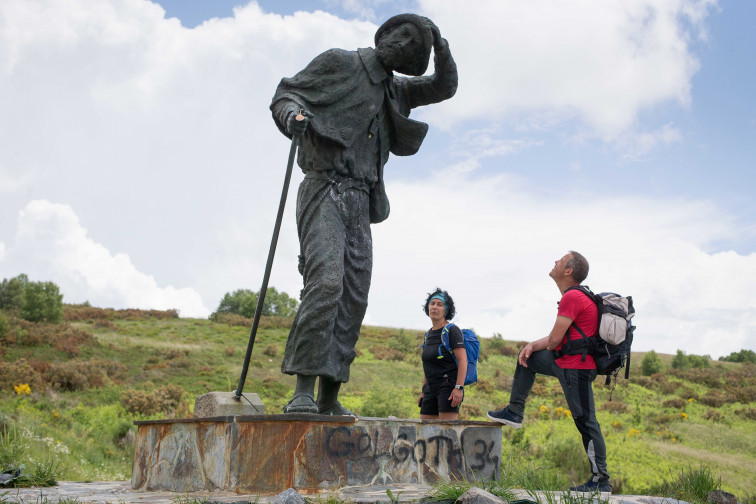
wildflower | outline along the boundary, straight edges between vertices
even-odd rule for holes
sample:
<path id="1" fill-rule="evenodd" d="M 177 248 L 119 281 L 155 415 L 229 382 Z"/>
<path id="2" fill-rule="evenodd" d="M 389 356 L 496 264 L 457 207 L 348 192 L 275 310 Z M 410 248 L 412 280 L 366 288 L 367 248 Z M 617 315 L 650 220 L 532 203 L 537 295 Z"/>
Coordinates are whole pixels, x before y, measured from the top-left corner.
<path id="1" fill-rule="evenodd" d="M 692 397 L 688 399 L 688 402 L 692 402 L 694 401 L 694 397 L 693 399 Z"/>
<path id="2" fill-rule="evenodd" d="M 641 432 L 639 429 L 630 428 L 627 435 L 630 436 L 639 436 Z"/>
<path id="3" fill-rule="evenodd" d="M 59 412 L 58 412 L 55 410 L 53 410 L 52 413 L 55 418 L 58 418 L 60 416 Z"/>
<path id="4" fill-rule="evenodd" d="M 16 386 L 14 386 L 14 389 L 17 395 L 29 395 L 31 394 L 31 390 L 28 384 L 27 382 L 27 384 L 23 384 Z"/>
<path id="5" fill-rule="evenodd" d="M 549 410 L 549 408 L 545 405 L 541 405 L 540 407 L 540 411 L 543 413 L 547 413 Z"/>
<path id="6" fill-rule="evenodd" d="M 680 412 L 679 414 L 682 420 L 688 419 L 687 418 L 687 414 L 684 412 Z"/>
<path id="7" fill-rule="evenodd" d="M 570 410 L 565 410 L 564 415 L 567 417 L 571 417 L 572 415 Z"/>

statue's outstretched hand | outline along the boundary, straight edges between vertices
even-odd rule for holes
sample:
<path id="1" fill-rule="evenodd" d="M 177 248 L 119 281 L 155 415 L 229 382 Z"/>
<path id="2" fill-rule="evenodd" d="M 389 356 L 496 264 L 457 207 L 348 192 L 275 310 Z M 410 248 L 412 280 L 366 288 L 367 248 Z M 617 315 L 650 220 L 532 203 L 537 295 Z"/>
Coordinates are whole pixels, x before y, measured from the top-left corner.
<path id="1" fill-rule="evenodd" d="M 286 127 L 289 134 L 294 135 L 303 135 L 307 128 L 311 115 L 303 109 L 297 113 L 293 113 L 289 114 Z"/>

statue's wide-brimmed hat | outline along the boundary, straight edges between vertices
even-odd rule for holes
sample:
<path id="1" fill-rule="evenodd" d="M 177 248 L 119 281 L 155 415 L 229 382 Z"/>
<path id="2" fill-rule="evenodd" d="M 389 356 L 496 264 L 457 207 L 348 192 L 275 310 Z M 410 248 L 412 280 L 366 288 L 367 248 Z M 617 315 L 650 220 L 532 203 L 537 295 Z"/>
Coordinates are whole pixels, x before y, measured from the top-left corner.
<path id="1" fill-rule="evenodd" d="M 403 74 L 417 76 L 423 75 L 427 69 L 433 44 L 433 34 L 431 28 L 434 24 L 431 20 L 425 17 L 414 14 L 407 13 L 393 16 L 383 23 L 378 29 L 375 34 L 375 44 L 377 46 L 382 36 L 390 29 L 398 25 L 406 23 L 411 23 L 417 27 L 423 39 L 423 52 L 422 57 L 405 67 L 397 68 L 395 70 Z"/>

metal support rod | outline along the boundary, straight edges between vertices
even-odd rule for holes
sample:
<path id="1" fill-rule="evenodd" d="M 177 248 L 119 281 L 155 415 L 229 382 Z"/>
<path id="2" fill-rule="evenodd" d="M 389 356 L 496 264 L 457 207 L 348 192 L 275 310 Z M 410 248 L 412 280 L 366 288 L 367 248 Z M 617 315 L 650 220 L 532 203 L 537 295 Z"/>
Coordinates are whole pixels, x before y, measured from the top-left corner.
<path id="1" fill-rule="evenodd" d="M 286 173 L 277 216 L 271 241 L 266 267 L 251 329 L 241 375 L 233 397 L 236 401 L 240 400 L 249 365 L 267 289 L 281 225 L 291 177 L 294 160 L 299 140 L 301 135 L 295 133 L 292 138 Z M 297 121 L 306 120 L 301 114 L 297 116 Z"/>

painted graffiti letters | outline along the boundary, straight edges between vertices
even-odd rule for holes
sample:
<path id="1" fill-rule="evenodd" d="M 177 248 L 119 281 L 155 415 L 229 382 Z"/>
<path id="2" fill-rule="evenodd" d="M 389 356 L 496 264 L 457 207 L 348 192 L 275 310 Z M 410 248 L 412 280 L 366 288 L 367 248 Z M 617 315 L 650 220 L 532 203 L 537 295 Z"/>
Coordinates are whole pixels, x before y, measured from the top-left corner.
<path id="1" fill-rule="evenodd" d="M 487 430 L 466 429 L 459 435 L 454 429 L 430 429 L 429 436 L 417 438 L 420 430 L 403 428 L 397 429 L 384 428 L 370 429 L 340 426 L 329 427 L 324 438 L 326 455 L 334 461 L 343 460 L 340 464 L 374 464 L 392 472 L 397 471 L 407 474 L 417 474 L 424 470 L 417 466 L 430 466 L 435 473 L 458 477 L 472 471 L 478 475 L 498 472 L 500 443 L 486 434 Z"/>

